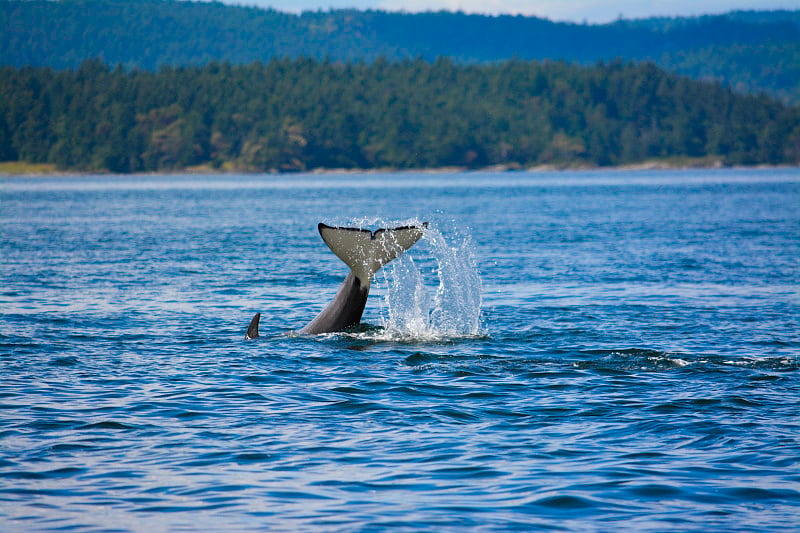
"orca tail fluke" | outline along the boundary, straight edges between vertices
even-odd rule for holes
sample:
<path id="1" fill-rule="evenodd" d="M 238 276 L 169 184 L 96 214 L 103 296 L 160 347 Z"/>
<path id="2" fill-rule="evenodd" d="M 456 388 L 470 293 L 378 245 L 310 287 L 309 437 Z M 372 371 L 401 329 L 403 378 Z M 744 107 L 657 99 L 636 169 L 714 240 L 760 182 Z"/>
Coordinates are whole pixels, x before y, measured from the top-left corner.
<path id="1" fill-rule="evenodd" d="M 249 325 L 245 336 L 245 340 L 251 340 L 260 336 L 258 331 L 260 319 L 260 313 L 256 313 L 252 319 Z"/>
<path id="2" fill-rule="evenodd" d="M 362 285 L 368 287 L 372 276 L 376 272 L 383 266 L 401 255 L 410 248 L 423 236 L 423 231 L 429 224 L 425 222 L 420 225 L 379 229 L 374 231 L 358 228 L 334 227 L 321 223 L 317 226 L 321 236 L 330 249 L 349 266 L 354 275 L 358 277 Z"/>

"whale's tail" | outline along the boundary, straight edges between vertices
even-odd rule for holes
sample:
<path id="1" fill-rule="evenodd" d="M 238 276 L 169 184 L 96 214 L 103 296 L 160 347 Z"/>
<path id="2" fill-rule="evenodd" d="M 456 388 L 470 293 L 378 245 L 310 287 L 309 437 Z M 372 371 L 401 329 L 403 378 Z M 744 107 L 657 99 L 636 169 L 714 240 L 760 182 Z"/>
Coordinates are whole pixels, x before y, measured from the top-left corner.
<path id="1" fill-rule="evenodd" d="M 417 242 L 422 236 L 427 223 L 416 226 L 408 226 L 372 231 L 356 228 L 333 227 L 320 222 L 318 229 L 323 239 L 332 251 L 349 266 L 351 270 L 334 298 L 320 314 L 299 332 L 305 334 L 314 334 L 341 331 L 359 323 L 367 301 L 372 275 L 384 265 L 402 254 Z"/>
<path id="2" fill-rule="evenodd" d="M 418 226 L 405 226 L 389 229 L 385 228 L 372 231 L 359 228 L 333 227 L 320 222 L 318 226 L 321 237 L 331 250 L 348 265 L 355 276 L 359 279 L 362 287 L 368 287 L 373 274 L 383 266 L 404 253 L 422 237 L 424 228 L 429 224 L 425 222 Z"/>
<path id="3" fill-rule="evenodd" d="M 406 226 L 372 231 L 359 228 L 335 227 L 320 223 L 318 227 L 321 237 L 331 250 L 350 267 L 351 271 L 348 275 L 332 301 L 328 305 L 316 318 L 299 331 L 304 334 L 315 334 L 341 331 L 359 323 L 367 301 L 372 276 L 384 265 L 403 254 L 421 238 L 429 223 L 425 222 L 417 226 Z M 260 314 L 255 314 L 246 333 L 246 339 L 253 339 L 259 336 L 258 330 Z"/>

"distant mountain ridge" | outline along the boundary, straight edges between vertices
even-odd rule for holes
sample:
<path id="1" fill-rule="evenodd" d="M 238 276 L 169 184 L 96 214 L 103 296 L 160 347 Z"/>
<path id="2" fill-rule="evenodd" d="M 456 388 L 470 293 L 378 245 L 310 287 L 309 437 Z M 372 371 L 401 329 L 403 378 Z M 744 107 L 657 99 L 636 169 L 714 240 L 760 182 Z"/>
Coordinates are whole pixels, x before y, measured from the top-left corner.
<path id="1" fill-rule="evenodd" d="M 195 65 L 218 61 L 240 64 L 280 57 L 308 57 L 341 61 L 372 61 L 381 56 L 393 60 L 421 57 L 430 61 L 442 55 L 463 63 L 484 63 L 512 59 L 563 60 L 585 64 L 616 59 L 653 62 L 667 69 L 699 79 L 717 79 L 741 92 L 765 91 L 789 103 L 800 103 L 800 11 L 744 11 L 715 16 L 622 20 L 602 26 L 556 22 L 534 17 L 469 15 L 461 13 L 437 12 L 411 14 L 376 11 L 339 10 L 307 12 L 297 15 L 266 9 L 169 0 L 29 0 L 0 1 L 0 64 L 16 66 L 49 66 L 59 69 L 76 67 L 85 59 L 98 57 L 109 64 L 151 70 L 167 65 Z"/>

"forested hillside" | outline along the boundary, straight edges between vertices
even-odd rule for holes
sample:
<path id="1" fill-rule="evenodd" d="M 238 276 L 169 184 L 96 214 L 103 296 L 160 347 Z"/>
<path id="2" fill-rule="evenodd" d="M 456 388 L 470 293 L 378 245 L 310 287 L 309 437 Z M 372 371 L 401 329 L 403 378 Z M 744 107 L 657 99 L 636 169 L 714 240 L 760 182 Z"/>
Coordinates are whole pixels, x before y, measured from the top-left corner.
<path id="1" fill-rule="evenodd" d="M 450 60 L 358 63 L 283 59 L 238 66 L 214 62 L 204 66 L 164 68 L 156 72 L 112 68 L 94 59 L 73 70 L 58 71 L 48 68 L 0 67 L 0 160 L 56 163 L 60 168 L 124 172 L 180 169 L 195 165 L 247 170 L 304 170 L 319 167 L 369 168 L 384 167 L 407 168 L 450 166 L 477 167 L 496 164 L 524 167 L 541 164 L 610 165 L 673 157 L 715 158 L 729 164 L 800 163 L 800 108 L 786 106 L 765 96 L 740 95 L 713 83 L 696 82 L 664 71 L 651 64 L 609 63 L 586 68 L 559 62 L 512 61 L 487 65 L 460 65 Z"/>
<path id="2" fill-rule="evenodd" d="M 5 65 L 75 67 L 87 58 L 98 58 L 113 65 L 151 69 L 164 65 L 199 65 L 215 60 L 240 64 L 280 57 L 372 61 L 382 56 L 392 60 L 447 56 L 459 62 L 490 62 L 511 59 L 553 59 L 592 65 L 599 60 L 650 60 L 666 68 L 697 78 L 714 78 L 725 82 L 738 91 L 756 92 L 764 89 L 788 102 L 800 102 L 800 11 L 768 12 L 737 12 L 726 15 L 691 18 L 659 18 L 599 25 L 557 23 L 533 17 L 469 15 L 445 12 L 412 14 L 346 10 L 292 14 L 254 8 L 164 0 L 5 0 L 0 3 L 0 58 Z"/>

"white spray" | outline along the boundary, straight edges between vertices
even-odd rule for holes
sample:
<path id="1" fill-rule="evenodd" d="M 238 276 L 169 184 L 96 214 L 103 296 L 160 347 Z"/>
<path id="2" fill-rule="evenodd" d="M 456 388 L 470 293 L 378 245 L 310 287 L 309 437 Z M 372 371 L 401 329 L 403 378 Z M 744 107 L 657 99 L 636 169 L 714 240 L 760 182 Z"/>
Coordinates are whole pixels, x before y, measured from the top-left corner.
<path id="1" fill-rule="evenodd" d="M 477 336 L 483 334 L 481 319 L 481 282 L 469 236 L 454 237 L 454 243 L 448 243 L 440 231 L 432 227 L 425 230 L 423 238 L 413 250 L 393 262 L 384 269 L 385 305 L 381 315 L 383 330 L 379 336 L 394 340 L 443 340 L 455 338 Z M 425 257 L 425 248 L 430 251 L 430 257 Z"/>

